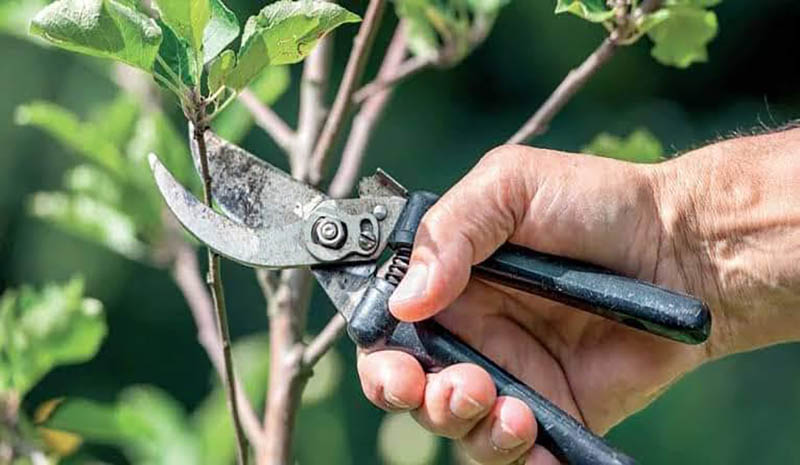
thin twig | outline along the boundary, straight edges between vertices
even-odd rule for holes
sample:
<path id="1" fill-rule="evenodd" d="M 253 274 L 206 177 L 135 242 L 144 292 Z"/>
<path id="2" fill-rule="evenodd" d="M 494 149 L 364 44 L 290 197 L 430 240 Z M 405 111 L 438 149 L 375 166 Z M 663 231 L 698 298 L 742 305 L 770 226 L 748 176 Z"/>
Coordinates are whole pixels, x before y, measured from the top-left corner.
<path id="1" fill-rule="evenodd" d="M 299 179 L 305 179 L 311 154 L 313 151 L 327 114 L 326 97 L 328 87 L 333 46 L 333 35 L 329 34 L 321 40 L 305 62 L 300 87 L 300 101 L 296 142 L 291 155 L 292 176 Z"/>
<path id="2" fill-rule="evenodd" d="M 217 320 L 217 326 L 222 347 L 225 375 L 223 381 L 225 385 L 237 443 L 237 462 L 242 465 L 246 465 L 248 461 L 248 454 L 247 443 L 239 415 L 239 410 L 231 350 L 231 344 L 228 326 L 223 284 L 221 280 L 220 257 L 208 247 L 208 268 L 207 281 L 211 294 Z M 211 207 L 212 203 L 211 195 L 212 189 L 208 165 L 205 137 L 206 126 L 196 124 L 205 120 L 203 105 L 196 102 L 197 114 L 194 120 L 195 124 L 193 132 L 193 137 L 198 149 L 198 155 L 200 160 L 205 204 Z"/>
<path id="3" fill-rule="evenodd" d="M 598 70 L 612 58 L 621 44 L 626 42 L 631 31 L 618 29 L 612 30 L 610 34 L 592 54 L 587 57 L 581 65 L 570 71 L 564 79 L 555 90 L 533 115 L 506 143 L 518 144 L 545 132 L 553 118 L 588 81 Z M 630 14 L 634 19 L 660 8 L 662 0 L 646 0 L 638 9 Z M 632 21 L 627 16 L 624 20 L 626 30 Z"/>
<path id="4" fill-rule="evenodd" d="M 580 66 L 570 71 L 564 79 L 555 90 L 533 115 L 506 143 L 512 144 L 519 144 L 546 131 L 553 118 L 564 106 L 615 53 L 618 46 L 615 39 L 609 36 L 601 44 Z"/>
<path id="5" fill-rule="evenodd" d="M 364 19 L 355 38 L 343 77 L 331 110 L 311 158 L 311 168 L 308 174 L 310 182 L 315 185 L 319 183 L 323 175 L 325 161 L 334 144 L 343 124 L 352 103 L 352 94 L 360 83 L 386 4 L 386 0 L 370 0 Z"/>
<path id="6" fill-rule="evenodd" d="M 432 62 L 428 59 L 423 57 L 415 56 L 408 59 L 396 67 L 394 74 L 386 76 L 379 75 L 375 80 L 365 85 L 353 94 L 353 100 L 354 104 L 359 105 L 372 96 L 389 87 L 394 87 L 402 81 L 419 72 L 431 66 Z"/>
<path id="7" fill-rule="evenodd" d="M 256 124 L 268 134 L 280 148 L 289 153 L 293 147 L 295 135 L 291 128 L 285 123 L 281 117 L 268 106 L 263 104 L 255 94 L 247 88 L 238 95 L 239 100 L 251 114 Z"/>
<path id="8" fill-rule="evenodd" d="M 302 361 L 303 367 L 307 369 L 313 367 L 333 345 L 343 333 L 346 327 L 346 321 L 342 315 L 337 313 L 329 321 L 320 333 L 318 333 L 305 349 Z"/>
<path id="9" fill-rule="evenodd" d="M 386 106 L 390 99 L 393 88 L 389 86 L 374 94 L 366 100 L 355 117 L 343 153 L 338 169 L 329 187 L 329 194 L 336 198 L 345 196 L 351 191 L 358 175 L 366 150 L 371 135 Z M 406 27 L 401 24 L 397 28 L 385 55 L 375 82 L 381 82 L 388 76 L 394 76 L 405 62 L 406 50 Z"/>
<path id="10" fill-rule="evenodd" d="M 174 254 L 174 259 L 171 269 L 173 278 L 188 304 L 197 328 L 199 344 L 203 347 L 212 365 L 222 380 L 225 376 L 224 356 L 214 315 L 213 302 L 202 276 L 194 248 L 179 238 L 171 248 Z M 238 377 L 234 376 L 235 386 L 242 426 L 249 441 L 257 450 L 260 441 L 261 425 L 253 407 L 246 395 Z M 171 222 L 176 222 L 172 217 Z"/>

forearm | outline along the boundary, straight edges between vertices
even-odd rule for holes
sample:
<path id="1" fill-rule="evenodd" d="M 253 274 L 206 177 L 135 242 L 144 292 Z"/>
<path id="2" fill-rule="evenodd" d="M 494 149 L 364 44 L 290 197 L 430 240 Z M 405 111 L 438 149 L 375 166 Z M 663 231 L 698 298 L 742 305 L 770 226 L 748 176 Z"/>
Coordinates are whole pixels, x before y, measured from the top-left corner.
<path id="1" fill-rule="evenodd" d="M 714 332 L 709 345 L 711 356 L 716 357 L 780 342 L 800 339 L 800 129 L 726 141 L 697 150 L 653 169 L 660 216 L 663 224 L 662 251 L 673 258 L 683 285 L 688 291 L 704 297 L 710 304 L 714 313 Z"/>

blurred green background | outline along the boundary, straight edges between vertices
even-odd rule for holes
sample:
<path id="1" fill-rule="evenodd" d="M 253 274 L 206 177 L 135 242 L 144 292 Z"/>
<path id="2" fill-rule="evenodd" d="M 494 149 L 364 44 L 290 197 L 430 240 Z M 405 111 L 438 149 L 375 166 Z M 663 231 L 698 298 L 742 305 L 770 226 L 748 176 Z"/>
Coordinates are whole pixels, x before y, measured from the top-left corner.
<path id="1" fill-rule="evenodd" d="M 0 142 L 0 288 L 67 279 L 78 271 L 86 278 L 87 294 L 105 303 L 110 331 L 97 357 L 88 363 L 56 369 L 26 397 L 27 410 L 56 396 L 79 396 L 112 403 L 126 386 L 139 383 L 158 386 L 180 401 L 187 410 L 193 410 L 211 390 L 210 365 L 196 341 L 195 327 L 180 294 L 166 273 L 127 260 L 103 248 L 64 233 L 25 214 L 26 198 L 35 191 L 60 189 L 64 172 L 77 159 L 39 130 L 14 126 L 14 108 L 33 99 L 49 99 L 83 115 L 118 93 L 100 62 L 5 35 L 0 36 Z M 800 115 L 800 61 L 796 52 L 800 7 L 794 0 L 750 1 L 728 0 L 717 8 L 721 32 L 709 47 L 710 62 L 681 70 L 661 66 L 650 57 L 647 39 L 619 53 L 555 120 L 549 132 L 533 142 L 538 146 L 577 151 L 601 131 L 624 135 L 641 126 L 649 128 L 671 153 L 684 150 L 716 138 L 762 126 L 776 127 Z M 567 73 L 602 40 L 604 29 L 570 16 L 553 16 L 553 1 L 516 0 L 504 10 L 489 40 L 456 68 L 448 71 L 427 71 L 400 86 L 386 116 L 376 132 L 363 172 L 382 167 L 408 186 L 441 192 L 461 177 L 484 152 L 508 138 Z M 646 464 L 705 464 L 800 463 L 800 345 L 790 344 L 741 355 L 711 364 L 686 377 L 650 407 L 611 431 L 610 440 Z M 337 346 L 343 362 L 332 366 L 334 387 L 324 400 L 303 409 L 299 421 L 299 459 L 302 464 L 342 463 L 367 464 L 387 462 L 380 452 L 379 429 L 390 439 L 392 428 L 404 428 L 394 420 L 379 426 L 384 415 L 362 398 L 354 367 L 354 351 L 347 340 Z M 227 262 L 224 266 L 232 334 L 235 339 L 266 330 L 263 300 L 251 271 Z M 390 460 L 394 463 L 451 463 L 453 454 L 446 442 L 424 439 L 426 446 L 408 446 L 406 434 L 394 444 L 422 453 L 419 462 Z M 242 145 L 281 166 L 286 164 L 276 147 L 256 129 Z M 274 106 L 292 124 L 296 118 L 299 65 L 292 68 L 292 87 Z M 317 332 L 334 311 L 325 298 L 315 289 L 309 331 Z M 335 59 L 337 77 L 341 73 L 355 28 L 343 28 L 338 34 Z M 260 3 L 228 0 L 240 19 L 259 10 Z M 126 463 L 121 452 L 100 446 L 91 451 L 110 463 Z M 377 45 L 380 50 L 388 43 L 395 16 L 389 12 Z M 177 128 L 183 124 L 177 106 L 169 105 Z M 344 3 L 354 11 L 363 11 L 363 3 Z"/>

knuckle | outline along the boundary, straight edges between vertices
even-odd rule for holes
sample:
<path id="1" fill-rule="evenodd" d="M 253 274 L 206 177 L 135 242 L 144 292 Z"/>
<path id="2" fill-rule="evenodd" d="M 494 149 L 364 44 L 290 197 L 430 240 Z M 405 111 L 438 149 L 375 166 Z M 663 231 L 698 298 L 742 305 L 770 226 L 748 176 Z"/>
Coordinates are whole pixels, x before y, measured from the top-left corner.
<path id="1" fill-rule="evenodd" d="M 519 158 L 524 150 L 529 150 L 526 147 L 517 145 L 505 144 L 496 147 L 488 151 L 481 159 L 477 165 L 483 167 L 497 165 L 504 165 Z"/>

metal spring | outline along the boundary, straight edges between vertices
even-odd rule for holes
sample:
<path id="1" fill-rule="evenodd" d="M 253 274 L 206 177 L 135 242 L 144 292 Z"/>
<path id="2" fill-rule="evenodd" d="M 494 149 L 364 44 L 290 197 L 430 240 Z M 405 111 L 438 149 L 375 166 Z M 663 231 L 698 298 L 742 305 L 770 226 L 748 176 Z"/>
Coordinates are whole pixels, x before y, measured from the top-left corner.
<path id="1" fill-rule="evenodd" d="M 408 270 L 410 262 L 412 247 L 403 245 L 405 246 L 398 246 L 392 259 L 392 262 L 389 267 L 386 274 L 385 279 L 395 286 L 397 286 L 403 278 Z"/>

